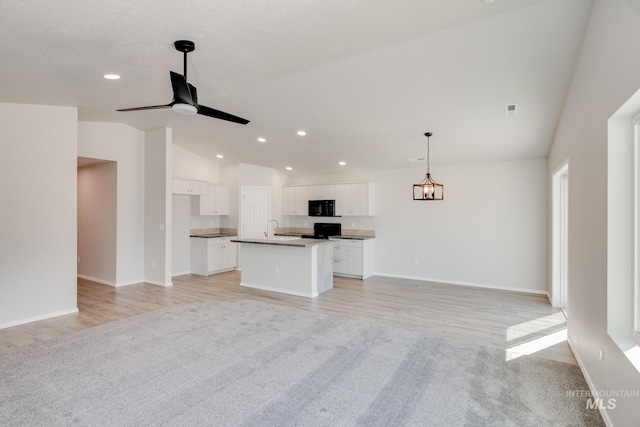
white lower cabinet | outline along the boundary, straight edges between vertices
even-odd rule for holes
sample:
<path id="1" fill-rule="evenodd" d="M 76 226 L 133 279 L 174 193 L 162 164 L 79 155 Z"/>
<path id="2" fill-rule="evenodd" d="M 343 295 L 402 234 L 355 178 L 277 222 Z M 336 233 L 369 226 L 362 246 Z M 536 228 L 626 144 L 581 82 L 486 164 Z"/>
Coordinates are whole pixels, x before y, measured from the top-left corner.
<path id="1" fill-rule="evenodd" d="M 232 270 L 237 267 L 237 244 L 229 241 L 238 237 L 234 236 L 230 237 L 210 238 L 206 238 L 192 237 L 190 245 L 190 269 L 192 274 L 202 275 L 206 276 L 220 272 Z"/>
<path id="2" fill-rule="evenodd" d="M 334 275 L 338 275 L 365 279 L 373 275 L 374 249 L 374 239 L 359 240 L 351 239 L 337 239 L 330 239 L 334 241 L 333 254 L 333 263 Z"/>

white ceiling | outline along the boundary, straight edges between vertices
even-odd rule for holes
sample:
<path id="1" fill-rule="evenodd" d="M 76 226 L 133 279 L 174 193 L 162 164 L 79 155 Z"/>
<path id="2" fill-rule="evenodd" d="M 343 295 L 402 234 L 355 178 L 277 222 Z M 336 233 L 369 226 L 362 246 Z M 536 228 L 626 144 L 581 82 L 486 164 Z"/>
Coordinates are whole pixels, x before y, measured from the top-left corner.
<path id="1" fill-rule="evenodd" d="M 0 69 L 0 102 L 79 106 L 79 120 L 124 122 L 144 130 L 164 126 L 172 127 L 174 144 L 218 162 L 242 162 L 272 167 L 288 174 L 331 173 L 346 170 L 417 167 L 407 159 L 426 155 L 425 132 L 431 130 L 431 165 L 546 157 L 579 51 L 591 0 L 497 0 L 489 5 L 480 0 L 231 0 L 135 0 L 0 1 L 0 43 L 3 60 Z M 182 73 L 182 55 L 173 48 L 173 40 L 194 40 L 197 49 L 189 55 L 188 81 L 198 88 L 199 103 L 252 120 L 245 126 L 201 116 L 184 117 L 167 110 L 118 113 L 114 109 L 169 103 L 172 96 L 168 70 Z M 518 105 L 518 117 L 506 119 L 504 109 L 507 104 Z M 101 76 L 109 72 L 123 75 L 119 81 L 107 81 Z M 305 138 L 295 135 L 298 128 L 308 131 Z M 343 169 L 336 164 L 341 160 L 349 164 Z M 256 142 L 259 135 L 267 139 L 267 143 Z M 224 161 L 214 157 L 224 153 Z"/>

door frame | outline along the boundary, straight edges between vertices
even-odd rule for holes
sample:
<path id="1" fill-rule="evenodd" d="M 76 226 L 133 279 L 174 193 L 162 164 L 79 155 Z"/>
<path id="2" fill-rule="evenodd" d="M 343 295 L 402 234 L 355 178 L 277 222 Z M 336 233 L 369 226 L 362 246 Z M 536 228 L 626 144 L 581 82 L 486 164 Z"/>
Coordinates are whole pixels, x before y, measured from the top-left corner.
<path id="1" fill-rule="evenodd" d="M 569 160 L 565 160 L 554 172 L 552 176 L 552 241 L 551 264 L 551 300 L 552 306 L 566 309 L 568 304 L 569 270 L 569 252 L 571 244 L 571 237 L 569 225 Z"/>

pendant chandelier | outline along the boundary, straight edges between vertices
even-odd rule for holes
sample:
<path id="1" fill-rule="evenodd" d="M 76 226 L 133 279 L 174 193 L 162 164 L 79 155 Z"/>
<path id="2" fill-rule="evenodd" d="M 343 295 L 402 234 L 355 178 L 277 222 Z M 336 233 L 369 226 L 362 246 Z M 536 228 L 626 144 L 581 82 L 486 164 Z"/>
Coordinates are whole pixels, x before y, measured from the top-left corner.
<path id="1" fill-rule="evenodd" d="M 423 200 L 425 201 L 444 200 L 444 185 L 437 183 L 431 178 L 430 171 L 430 146 L 429 144 L 432 133 L 428 132 L 424 134 L 427 138 L 427 173 L 424 179 L 419 183 L 413 185 L 413 200 Z"/>

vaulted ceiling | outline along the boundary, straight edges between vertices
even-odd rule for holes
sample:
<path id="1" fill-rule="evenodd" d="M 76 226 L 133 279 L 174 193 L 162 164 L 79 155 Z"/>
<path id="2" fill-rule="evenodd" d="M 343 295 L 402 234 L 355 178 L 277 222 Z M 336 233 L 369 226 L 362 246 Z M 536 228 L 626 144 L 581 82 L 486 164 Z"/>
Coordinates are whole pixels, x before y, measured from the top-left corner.
<path id="1" fill-rule="evenodd" d="M 0 69 L 0 102 L 78 106 L 80 120 L 126 123 L 143 130 L 166 126 L 173 128 L 173 143 L 217 162 L 243 162 L 271 167 L 288 174 L 332 173 L 344 170 L 416 167 L 409 159 L 426 155 L 424 132 L 431 131 L 431 164 L 443 164 L 541 158 L 547 155 L 579 52 L 591 2 L 586 0 L 328 0 L 194 0 L 179 2 L 172 0 L 113 0 L 102 2 L 84 0 L 0 2 L 0 34 L 2 58 Z M 245 126 L 201 116 L 180 116 L 169 110 L 115 112 L 119 108 L 170 103 L 172 96 L 168 70 L 182 73 L 182 54 L 173 49 L 174 40 L 194 40 L 197 49 L 189 55 L 188 81 L 198 88 L 199 103 L 252 120 Z M 506 105 L 516 105 L 517 116 L 506 118 Z M 120 81 L 104 80 L 104 73 L 120 73 Z M 302 129 L 308 133 L 302 138 L 295 133 Z"/>

